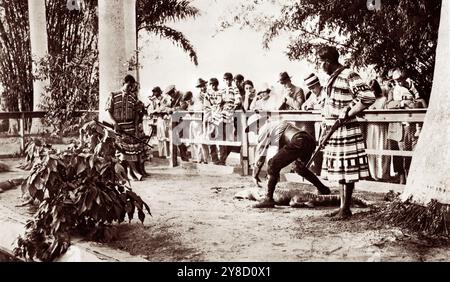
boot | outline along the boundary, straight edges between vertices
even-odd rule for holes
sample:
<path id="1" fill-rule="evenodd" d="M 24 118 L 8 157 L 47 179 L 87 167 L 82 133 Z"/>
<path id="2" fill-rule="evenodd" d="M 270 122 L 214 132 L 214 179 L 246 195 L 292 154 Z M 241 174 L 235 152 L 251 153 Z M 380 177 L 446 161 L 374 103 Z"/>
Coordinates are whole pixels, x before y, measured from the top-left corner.
<path id="1" fill-rule="evenodd" d="M 275 206 L 275 201 L 271 198 L 265 197 L 262 201 L 254 205 L 253 208 L 274 208 Z"/>

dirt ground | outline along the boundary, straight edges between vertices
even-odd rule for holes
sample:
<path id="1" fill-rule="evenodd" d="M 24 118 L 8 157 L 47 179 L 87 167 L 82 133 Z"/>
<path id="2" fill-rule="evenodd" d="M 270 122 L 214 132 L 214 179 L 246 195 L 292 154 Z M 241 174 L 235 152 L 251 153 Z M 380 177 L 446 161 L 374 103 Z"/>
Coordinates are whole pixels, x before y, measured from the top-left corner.
<path id="1" fill-rule="evenodd" d="M 183 168 L 148 167 L 151 176 L 142 182 L 132 182 L 132 187 L 150 206 L 153 216 L 147 216 L 143 225 L 134 220 L 131 224 L 122 224 L 118 227 L 120 234 L 119 239 L 108 244 L 110 247 L 124 250 L 134 255 L 140 255 L 151 261 L 230 261 L 237 262 L 256 261 L 261 262 L 274 261 L 450 261 L 450 245 L 446 242 L 422 238 L 396 228 L 375 223 L 371 218 L 369 209 L 353 209 L 354 215 L 352 219 L 341 222 L 334 222 L 325 216 L 333 208 L 296 209 L 285 207 L 261 210 L 252 208 L 253 201 L 233 199 L 234 194 L 240 190 L 252 187 L 251 179 L 234 174 L 209 176 L 199 175 Z M 20 191 L 17 189 L 0 194 L 0 204 L 12 207 L 20 202 Z M 371 201 L 381 202 L 385 194 L 358 192 L 355 194 Z M 281 183 L 280 187 L 304 185 L 307 190 L 314 191 L 311 187 L 303 184 Z M 15 208 L 22 214 L 28 214 L 24 208 Z"/>

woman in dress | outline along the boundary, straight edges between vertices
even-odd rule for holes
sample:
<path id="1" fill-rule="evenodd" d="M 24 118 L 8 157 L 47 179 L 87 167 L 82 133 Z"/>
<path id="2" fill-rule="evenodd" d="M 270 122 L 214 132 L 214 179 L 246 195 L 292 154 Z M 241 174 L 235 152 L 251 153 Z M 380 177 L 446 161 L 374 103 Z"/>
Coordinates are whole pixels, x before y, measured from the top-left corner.
<path id="1" fill-rule="evenodd" d="M 384 123 L 370 123 L 367 127 L 367 138 L 366 140 L 368 149 L 384 150 L 388 148 L 388 141 L 387 137 L 388 133 L 388 124 Z M 390 163 L 390 159 L 388 156 L 376 155 L 369 155 L 368 158 L 369 169 L 371 177 L 375 180 L 385 180 L 389 178 Z M 374 93 L 376 99 L 374 103 L 368 109 L 384 109 L 386 104 L 387 97 L 383 96 L 382 90 L 379 84 L 376 80 L 369 81 L 369 86 Z"/>

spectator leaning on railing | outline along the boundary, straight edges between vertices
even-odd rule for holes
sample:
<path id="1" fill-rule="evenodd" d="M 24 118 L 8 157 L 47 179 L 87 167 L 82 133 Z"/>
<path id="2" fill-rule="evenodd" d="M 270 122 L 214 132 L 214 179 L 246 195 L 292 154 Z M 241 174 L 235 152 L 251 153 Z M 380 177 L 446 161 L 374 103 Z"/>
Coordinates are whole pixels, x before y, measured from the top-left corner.
<path id="1" fill-rule="evenodd" d="M 264 83 L 256 94 L 249 107 L 250 110 L 257 110 L 262 111 L 267 110 L 265 111 L 272 110 L 277 110 L 274 106 L 271 100 L 271 93 L 272 91 L 266 83 Z"/>
<path id="2" fill-rule="evenodd" d="M 196 87 L 200 90 L 198 94 L 193 96 L 193 103 L 188 109 L 194 111 L 202 111 L 204 106 L 204 101 L 207 94 L 207 82 L 201 78 L 199 78 Z M 208 153 L 209 151 L 207 145 L 201 144 L 192 144 L 194 156 L 195 158 L 195 162 L 202 163 L 208 163 Z M 202 121 L 196 120 L 192 120 L 189 126 L 189 136 L 195 140 L 203 140 L 203 130 Z M 193 117 L 196 118 L 200 118 L 203 116 L 200 114 L 194 114 Z"/>
<path id="3" fill-rule="evenodd" d="M 322 87 L 318 78 L 315 74 L 312 73 L 306 77 L 304 81 L 306 86 L 309 90 L 311 92 L 308 98 L 302 106 L 302 110 L 319 110 L 323 108 L 323 106 L 326 96 L 325 89 Z"/>
<path id="4" fill-rule="evenodd" d="M 292 84 L 291 78 L 287 72 L 281 72 L 279 82 L 283 87 L 281 95 L 282 99 L 282 103 L 279 108 L 279 110 L 300 110 L 302 105 L 305 101 L 305 97 L 303 89 Z"/>
<path id="5" fill-rule="evenodd" d="M 309 90 L 309 95 L 307 94 L 308 98 L 302 106 L 302 110 L 321 110 L 323 107 L 325 102 L 326 96 L 325 88 L 321 86 L 320 82 L 317 76 L 313 73 L 309 74 L 304 80 L 304 84 Z M 319 153 L 311 165 L 310 169 L 317 175 L 320 175 L 321 169 L 322 168 L 323 154 Z M 314 124 L 314 131 L 317 137 L 320 132 L 320 127 Z"/>
<path id="6" fill-rule="evenodd" d="M 250 80 L 246 80 L 243 84 L 244 92 L 243 109 L 246 111 L 250 109 L 250 106 L 253 101 L 256 97 L 256 93 L 253 82 Z"/>
<path id="7" fill-rule="evenodd" d="M 415 83 L 411 79 L 406 76 L 405 72 L 397 68 L 392 71 L 392 78 L 395 82 L 393 89 L 390 93 L 386 104 L 386 108 L 391 109 L 403 109 L 426 108 L 427 104 L 415 87 Z M 401 123 L 390 123 L 389 126 L 388 138 L 390 143 L 390 148 L 394 150 L 412 151 L 414 148 L 417 141 L 420 130 L 420 125 L 405 122 Z M 393 158 L 394 170 L 397 174 L 400 184 L 405 184 L 411 161 L 411 157 L 400 157 L 394 156 Z"/>

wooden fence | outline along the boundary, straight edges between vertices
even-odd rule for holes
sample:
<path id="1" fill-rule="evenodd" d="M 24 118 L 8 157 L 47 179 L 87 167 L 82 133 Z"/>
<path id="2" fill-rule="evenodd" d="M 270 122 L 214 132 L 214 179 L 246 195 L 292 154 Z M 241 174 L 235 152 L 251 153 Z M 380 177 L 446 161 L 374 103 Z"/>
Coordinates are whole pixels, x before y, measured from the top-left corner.
<path id="1" fill-rule="evenodd" d="M 38 137 L 44 135 L 41 133 L 31 133 L 26 130 L 25 125 L 25 120 L 30 119 L 44 118 L 47 112 L 43 111 L 31 111 L 27 112 L 0 112 L 0 120 L 8 119 L 9 120 L 14 119 L 18 120 L 18 134 L 4 134 L 0 135 L 0 139 L 15 138 L 19 138 L 20 149 L 20 153 L 24 152 L 26 142 L 26 138 L 31 137 Z M 98 111 L 75 111 L 73 116 L 80 116 L 84 114 L 98 114 Z M 10 152 L 9 154 L 0 154 L 0 157 L 8 157 L 16 155 Z"/>
<path id="2" fill-rule="evenodd" d="M 179 126 L 182 123 L 189 123 L 193 121 L 203 121 L 203 114 L 201 111 L 180 111 L 173 114 L 169 130 L 170 148 L 171 154 L 170 165 L 173 167 L 178 165 L 177 158 L 177 149 L 174 140 L 183 143 L 198 144 L 217 145 L 241 147 L 241 159 L 240 163 L 242 168 L 243 175 L 249 175 L 249 147 L 256 144 L 250 144 L 248 138 L 248 133 L 244 133 L 247 126 L 247 119 L 255 112 L 247 112 L 237 111 L 235 116 L 238 134 L 236 140 L 196 140 L 183 137 L 179 138 L 176 136 L 180 133 L 176 128 L 188 128 L 188 125 Z M 365 110 L 363 116 L 357 119 L 362 123 L 400 123 L 404 122 L 423 123 L 426 113 L 426 109 L 391 109 L 389 110 Z M 321 117 L 320 111 L 273 111 L 262 113 L 270 116 L 274 115 L 281 116 L 284 120 L 296 122 L 306 122 L 321 123 Z M 412 157 L 413 153 L 412 151 L 366 149 L 367 153 L 373 155 L 400 156 Z"/>
<path id="3" fill-rule="evenodd" d="M 233 146 L 237 147 L 241 147 L 240 156 L 240 162 L 242 169 L 243 175 L 249 175 L 249 155 L 250 147 L 255 144 L 249 143 L 248 134 L 244 132 L 247 125 L 247 119 L 255 112 L 247 112 L 237 111 L 235 115 L 238 133 L 236 140 L 195 140 L 183 137 L 179 138 L 173 134 L 178 134 L 177 129 L 181 123 L 189 123 L 193 121 L 203 121 L 203 113 L 198 111 L 181 111 L 173 113 L 169 127 L 170 151 L 170 165 L 173 167 L 178 165 L 177 158 L 177 149 L 174 140 L 184 143 Z M 366 110 L 361 118 L 357 119 L 363 123 L 388 123 L 411 122 L 419 123 L 423 122 L 426 114 L 426 109 L 394 109 L 392 110 Z M 0 119 L 17 119 L 19 123 L 18 135 L 2 135 L 0 138 L 5 138 L 18 137 L 19 139 L 21 152 L 23 152 L 25 145 L 25 141 L 26 137 L 41 136 L 40 134 L 32 134 L 25 131 L 25 119 L 43 118 L 47 112 L 41 111 L 33 112 L 0 112 Z M 278 115 L 287 121 L 302 122 L 308 122 L 321 123 L 321 116 L 319 111 L 272 111 L 263 113 L 269 116 Z M 367 149 L 366 153 L 374 155 L 401 156 L 405 156 L 412 157 L 413 151 L 384 150 Z M 87 111 L 78 111 L 76 114 L 90 113 L 94 114 L 97 112 Z"/>

